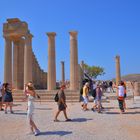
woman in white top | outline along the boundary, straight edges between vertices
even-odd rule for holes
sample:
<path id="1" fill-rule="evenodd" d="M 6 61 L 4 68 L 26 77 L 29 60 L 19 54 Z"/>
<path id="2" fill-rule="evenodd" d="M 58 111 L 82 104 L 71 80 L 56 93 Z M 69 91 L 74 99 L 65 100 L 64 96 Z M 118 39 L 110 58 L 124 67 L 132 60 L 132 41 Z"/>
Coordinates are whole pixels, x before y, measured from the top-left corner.
<path id="1" fill-rule="evenodd" d="M 120 81 L 118 88 L 118 93 L 117 97 L 118 95 L 118 100 L 119 106 L 121 113 L 125 112 L 123 104 L 124 104 L 124 92 L 125 94 L 124 82 L 122 81 Z"/>
<path id="2" fill-rule="evenodd" d="M 28 102 L 27 117 L 30 125 L 31 132 L 35 134 L 36 137 L 40 132 L 33 120 L 34 108 L 34 101 L 36 94 L 34 90 L 33 84 L 31 83 L 30 82 L 27 86 L 27 91 L 26 89 L 27 94 Z"/>

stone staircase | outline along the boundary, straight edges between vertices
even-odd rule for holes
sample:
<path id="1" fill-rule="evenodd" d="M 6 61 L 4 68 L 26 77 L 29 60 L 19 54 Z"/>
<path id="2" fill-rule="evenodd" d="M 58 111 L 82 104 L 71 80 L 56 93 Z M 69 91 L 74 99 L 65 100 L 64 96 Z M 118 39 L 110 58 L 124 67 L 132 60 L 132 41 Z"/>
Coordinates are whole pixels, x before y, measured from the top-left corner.
<path id="1" fill-rule="evenodd" d="M 35 101 L 38 102 L 55 102 L 54 99 L 55 95 L 57 92 L 57 90 L 48 91 L 46 90 L 36 90 L 36 92 L 41 98 L 42 99 L 37 99 L 37 97 Z M 79 91 L 75 91 L 65 90 L 66 100 L 68 102 L 79 102 L 79 100 L 80 96 Z M 24 102 L 25 96 L 23 92 L 23 90 L 17 90 L 13 92 L 13 96 L 14 102 Z"/>

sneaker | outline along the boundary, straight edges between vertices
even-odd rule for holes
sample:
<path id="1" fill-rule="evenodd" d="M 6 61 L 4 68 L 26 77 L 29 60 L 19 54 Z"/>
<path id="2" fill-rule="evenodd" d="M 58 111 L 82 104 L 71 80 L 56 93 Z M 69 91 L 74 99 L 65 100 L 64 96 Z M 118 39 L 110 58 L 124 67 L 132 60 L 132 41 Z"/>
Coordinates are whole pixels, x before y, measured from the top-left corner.
<path id="1" fill-rule="evenodd" d="M 91 108 L 92 111 L 95 111 L 94 108 Z"/>
<path id="2" fill-rule="evenodd" d="M 35 131 L 34 135 L 37 136 L 40 134 L 40 130 L 39 129 L 35 130 Z"/>

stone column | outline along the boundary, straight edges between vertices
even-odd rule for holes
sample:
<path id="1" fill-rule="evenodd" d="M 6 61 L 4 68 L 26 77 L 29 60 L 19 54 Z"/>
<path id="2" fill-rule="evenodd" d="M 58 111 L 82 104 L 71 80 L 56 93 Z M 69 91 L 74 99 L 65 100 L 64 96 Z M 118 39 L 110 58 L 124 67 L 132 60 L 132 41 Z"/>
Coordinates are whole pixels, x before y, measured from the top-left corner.
<path id="1" fill-rule="evenodd" d="M 118 85 L 120 80 L 121 80 L 121 76 L 120 67 L 120 56 L 116 56 L 115 60 L 116 58 L 116 85 Z"/>
<path id="2" fill-rule="evenodd" d="M 77 42 L 77 32 L 75 31 L 71 31 L 70 33 L 69 31 L 70 37 L 70 89 L 73 90 L 77 90 L 78 88 L 78 72 L 79 68 L 78 67 L 78 57 Z"/>
<path id="3" fill-rule="evenodd" d="M 35 86 L 36 82 L 36 79 L 35 81 L 36 75 L 36 71 L 35 60 L 35 56 L 33 52 L 32 53 L 32 80 Z"/>
<path id="4" fill-rule="evenodd" d="M 30 33 L 26 35 L 25 38 L 25 48 L 24 52 L 25 50 L 24 54 L 25 52 L 24 57 L 24 84 L 29 83 L 27 82 L 32 81 L 32 37 L 33 37 Z"/>
<path id="5" fill-rule="evenodd" d="M 140 82 L 135 82 L 134 85 L 134 100 L 139 100 L 140 102 Z"/>
<path id="6" fill-rule="evenodd" d="M 23 89 L 24 87 L 24 53 L 25 41 L 22 37 L 20 40 L 19 51 L 19 55 L 18 60 L 19 58 L 18 64 L 19 62 L 18 67 L 18 79 L 19 83 L 18 81 L 18 87 L 19 89 Z"/>
<path id="7" fill-rule="evenodd" d="M 61 61 L 61 80 L 64 85 L 65 82 L 65 72 L 64 65 L 64 61 Z"/>
<path id="8" fill-rule="evenodd" d="M 24 39 L 20 38 L 16 38 L 18 39 L 14 41 L 13 54 L 13 87 L 16 89 L 23 89 L 23 85 L 24 69 L 24 48 L 25 44 L 24 43 Z"/>
<path id="9" fill-rule="evenodd" d="M 13 50 L 13 86 L 15 89 L 19 89 L 18 85 L 19 81 L 18 80 L 18 75 L 19 77 L 18 73 L 19 69 L 18 71 L 19 65 L 19 56 L 20 58 L 19 53 L 19 47 L 20 43 L 19 45 L 19 39 L 13 42 L 14 43 Z"/>
<path id="10" fill-rule="evenodd" d="M 4 61 L 4 83 L 8 82 L 8 83 L 12 84 L 12 43 L 10 39 L 9 38 L 5 38 L 5 54 L 4 58 L 5 56 Z"/>
<path id="11" fill-rule="evenodd" d="M 52 90 L 56 89 L 56 69 L 55 54 L 55 39 L 56 33 L 52 32 L 48 32 L 50 33 L 47 33 L 48 39 L 48 83 L 47 81 L 48 85 L 48 90 Z"/>

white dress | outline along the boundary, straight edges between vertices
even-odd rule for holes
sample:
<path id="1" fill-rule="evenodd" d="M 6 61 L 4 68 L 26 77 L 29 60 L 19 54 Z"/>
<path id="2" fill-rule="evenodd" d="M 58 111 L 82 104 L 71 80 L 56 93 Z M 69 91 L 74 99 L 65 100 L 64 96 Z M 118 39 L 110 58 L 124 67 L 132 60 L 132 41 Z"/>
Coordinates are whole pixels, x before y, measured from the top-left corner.
<path id="1" fill-rule="evenodd" d="M 34 97 L 30 95 L 28 95 L 28 107 L 27 114 L 27 118 L 33 120 L 34 106 Z"/>

